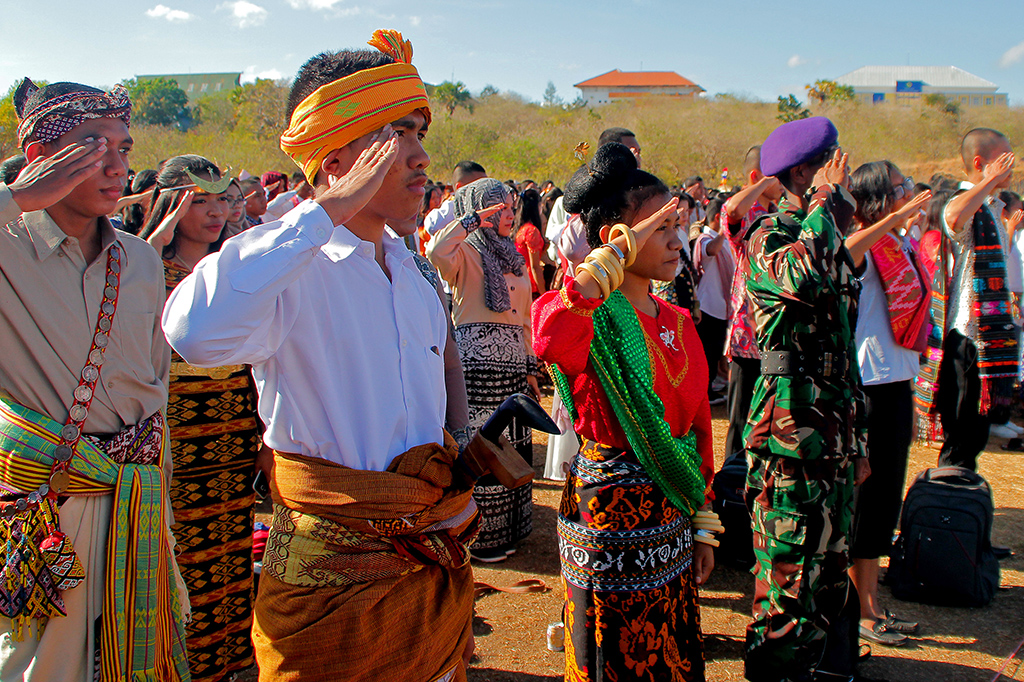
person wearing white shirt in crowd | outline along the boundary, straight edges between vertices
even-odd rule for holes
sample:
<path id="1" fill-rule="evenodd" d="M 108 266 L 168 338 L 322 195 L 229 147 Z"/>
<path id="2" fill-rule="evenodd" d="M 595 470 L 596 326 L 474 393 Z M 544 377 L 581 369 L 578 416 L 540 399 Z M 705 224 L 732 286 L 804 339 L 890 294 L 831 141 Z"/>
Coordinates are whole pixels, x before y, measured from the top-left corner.
<path id="1" fill-rule="evenodd" d="M 735 262 L 724 232 L 720 228 L 720 217 L 725 198 L 717 198 L 708 203 L 703 232 L 696 239 L 693 246 L 694 263 L 698 271 L 702 273 L 696 291 L 701 313 L 697 328 L 703 344 L 709 372 L 708 394 L 712 405 L 725 403 L 723 395 L 712 390 L 711 385 L 718 373 L 719 362 L 723 355 L 730 312 L 729 308 L 732 278 L 735 270 Z"/>
<path id="2" fill-rule="evenodd" d="M 449 339 L 447 313 L 403 242 L 385 233 L 385 224 L 412 220 L 422 199 L 429 159 L 421 143 L 431 119 L 426 94 L 411 61 L 411 46 L 395 31 L 377 31 L 370 44 L 381 51 L 346 50 L 314 56 L 298 71 L 289 100 L 290 125 L 281 143 L 316 188 L 315 195 L 277 221 L 255 227 L 227 241 L 219 252 L 204 259 L 168 298 L 163 327 L 174 349 L 195 366 L 250 363 L 258 386 L 260 416 L 268 426 L 263 441 L 275 451 L 271 486 L 275 510 L 253 622 L 253 636 L 261 677 L 307 679 L 367 680 L 414 674 L 425 679 L 452 680 L 472 653 L 472 578 L 467 546 L 476 514 L 471 499 L 472 483 L 457 465 L 458 447 L 444 432 L 446 401 L 443 352 Z M 340 569 L 332 546 L 314 544 L 303 528 L 319 528 L 321 533 L 345 533 L 354 544 Z M 343 126 L 319 105 L 323 99 L 342 100 L 352 125 Z M 304 572 L 302 561 L 312 552 L 327 564 L 315 574 Z M 346 642 L 329 657 L 319 655 L 326 640 Z M 360 109 L 368 99 L 376 105 L 368 115 Z"/>

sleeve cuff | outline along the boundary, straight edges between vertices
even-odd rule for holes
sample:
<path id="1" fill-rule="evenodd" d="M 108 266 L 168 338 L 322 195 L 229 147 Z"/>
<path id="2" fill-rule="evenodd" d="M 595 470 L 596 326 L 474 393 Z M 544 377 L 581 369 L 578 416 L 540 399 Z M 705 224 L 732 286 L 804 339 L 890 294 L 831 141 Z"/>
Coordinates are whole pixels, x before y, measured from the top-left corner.
<path id="1" fill-rule="evenodd" d="M 590 317 L 596 309 L 603 303 L 603 299 L 589 299 L 585 297 L 576 290 L 574 279 L 567 274 L 563 287 L 560 292 L 560 297 L 565 308 L 571 312 Z"/>

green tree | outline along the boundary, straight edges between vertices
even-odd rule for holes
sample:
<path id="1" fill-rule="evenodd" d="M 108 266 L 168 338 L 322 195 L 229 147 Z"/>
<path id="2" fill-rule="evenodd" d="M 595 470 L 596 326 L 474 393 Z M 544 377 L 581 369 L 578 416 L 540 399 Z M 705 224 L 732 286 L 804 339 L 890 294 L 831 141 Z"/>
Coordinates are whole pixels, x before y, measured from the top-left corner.
<path id="1" fill-rule="evenodd" d="M 176 125 L 183 130 L 191 126 L 192 119 L 187 96 L 175 80 L 161 77 L 140 81 L 134 78 L 122 82 L 129 92 L 133 105 L 133 119 L 142 124 L 164 126 Z"/>
<path id="2" fill-rule="evenodd" d="M 437 102 L 442 107 L 447 111 L 449 119 L 454 113 L 456 108 L 461 107 L 465 108 L 472 114 L 474 110 L 472 98 L 464 83 L 458 82 L 445 81 L 435 87 L 433 91 L 432 96 Z"/>
<path id="3" fill-rule="evenodd" d="M 930 93 L 924 95 L 923 100 L 924 104 L 928 106 L 933 107 L 944 113 L 954 117 L 959 117 L 961 112 L 959 104 L 953 101 L 946 96 L 939 93 Z"/>
<path id="4" fill-rule="evenodd" d="M 494 86 L 488 83 L 482 90 L 480 94 L 480 99 L 486 99 L 490 97 L 495 96 L 499 94 L 499 90 Z"/>
<path id="5" fill-rule="evenodd" d="M 252 83 L 248 83 L 234 90 L 231 95 L 231 102 L 234 106 L 236 127 L 261 140 L 277 140 L 281 133 L 288 125 L 285 116 L 289 89 L 285 83 L 266 79 L 259 79 Z"/>
<path id="6" fill-rule="evenodd" d="M 777 107 L 779 113 L 776 118 L 784 122 L 788 122 L 806 118 L 810 116 L 810 111 L 803 107 L 803 103 L 796 98 L 794 94 L 790 94 L 786 97 L 779 96 Z"/>
<path id="7" fill-rule="evenodd" d="M 561 106 L 563 103 L 563 99 L 558 96 L 556 87 L 552 81 L 549 81 L 543 95 L 543 104 L 548 107 Z"/>
<path id="8" fill-rule="evenodd" d="M 16 133 L 18 122 L 13 103 L 13 95 L 19 83 L 16 83 L 10 87 L 5 95 L 0 101 L 0 161 L 16 153 L 17 148 Z"/>
<path id="9" fill-rule="evenodd" d="M 831 80 L 820 80 L 815 81 L 814 85 L 806 85 L 807 94 L 808 98 L 815 101 L 820 105 L 825 105 L 847 101 L 852 101 L 855 96 L 854 87 L 847 85 L 843 85 Z"/>

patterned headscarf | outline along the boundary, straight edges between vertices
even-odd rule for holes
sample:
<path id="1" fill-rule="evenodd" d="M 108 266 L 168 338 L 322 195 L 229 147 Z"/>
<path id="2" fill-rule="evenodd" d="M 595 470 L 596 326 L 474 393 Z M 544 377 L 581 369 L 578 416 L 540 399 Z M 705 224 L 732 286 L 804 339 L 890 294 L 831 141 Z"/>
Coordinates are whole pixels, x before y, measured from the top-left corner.
<path id="1" fill-rule="evenodd" d="M 99 118 L 115 118 L 123 120 L 126 126 L 130 126 L 131 102 L 127 91 L 122 85 L 115 86 L 108 94 L 97 89 L 70 83 L 58 83 L 49 85 L 41 89 L 26 77 L 17 90 L 14 97 L 16 112 L 20 121 L 16 135 L 19 146 L 23 146 L 25 141 L 30 138 L 43 143 L 50 142 L 59 138 L 87 120 Z"/>
<path id="2" fill-rule="evenodd" d="M 501 237 L 497 232 L 500 222 L 500 214 L 496 213 L 485 220 L 479 228 L 466 238 L 466 242 L 480 253 L 484 275 L 485 292 L 485 303 L 488 309 L 499 313 L 511 310 L 511 302 L 504 273 L 512 273 L 518 276 L 523 274 L 524 258 L 516 249 L 511 236 Z M 509 191 L 505 184 L 492 178 L 483 178 L 458 189 L 453 196 L 453 205 L 456 219 L 460 220 L 472 213 L 506 201 Z"/>

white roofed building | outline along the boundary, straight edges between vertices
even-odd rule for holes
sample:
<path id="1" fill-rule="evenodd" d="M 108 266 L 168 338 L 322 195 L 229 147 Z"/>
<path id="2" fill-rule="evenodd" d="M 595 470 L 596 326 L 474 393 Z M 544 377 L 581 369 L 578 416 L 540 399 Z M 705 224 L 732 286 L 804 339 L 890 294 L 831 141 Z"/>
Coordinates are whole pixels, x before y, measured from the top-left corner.
<path id="1" fill-rule="evenodd" d="M 953 66 L 866 66 L 836 78 L 837 84 L 853 86 L 857 99 L 867 103 L 893 102 L 907 104 L 919 101 L 925 96 L 931 94 L 940 94 L 963 107 L 1008 106 L 1007 94 L 997 92 L 998 86 L 994 83 Z"/>

